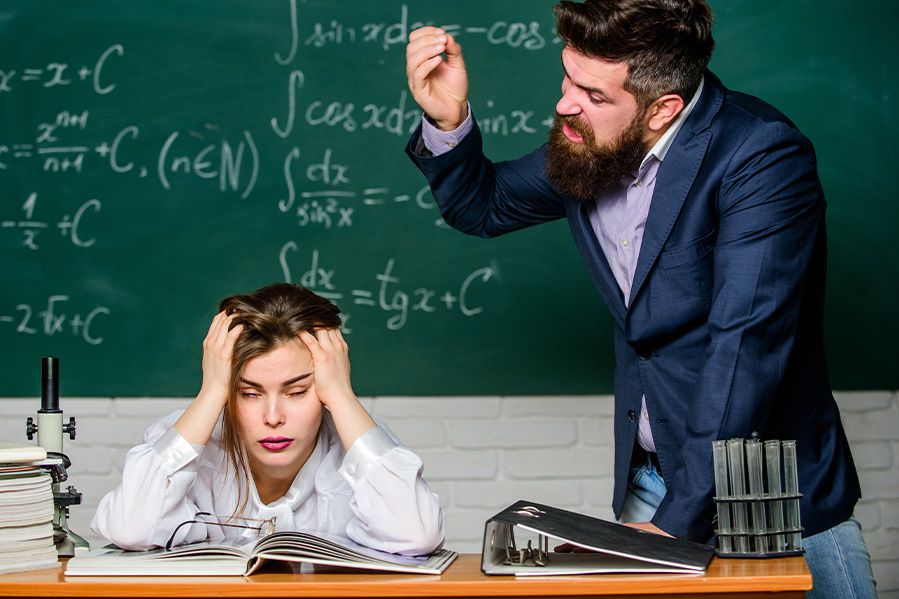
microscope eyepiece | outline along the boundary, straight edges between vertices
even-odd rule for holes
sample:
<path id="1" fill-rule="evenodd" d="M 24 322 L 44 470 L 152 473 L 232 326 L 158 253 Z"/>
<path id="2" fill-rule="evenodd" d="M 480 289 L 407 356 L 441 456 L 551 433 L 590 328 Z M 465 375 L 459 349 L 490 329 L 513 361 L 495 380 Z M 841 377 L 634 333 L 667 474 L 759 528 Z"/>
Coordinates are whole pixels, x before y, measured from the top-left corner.
<path id="1" fill-rule="evenodd" d="M 59 357 L 42 357 L 42 364 L 41 395 L 41 407 L 39 412 L 48 413 L 55 413 L 60 412 L 59 405 Z"/>

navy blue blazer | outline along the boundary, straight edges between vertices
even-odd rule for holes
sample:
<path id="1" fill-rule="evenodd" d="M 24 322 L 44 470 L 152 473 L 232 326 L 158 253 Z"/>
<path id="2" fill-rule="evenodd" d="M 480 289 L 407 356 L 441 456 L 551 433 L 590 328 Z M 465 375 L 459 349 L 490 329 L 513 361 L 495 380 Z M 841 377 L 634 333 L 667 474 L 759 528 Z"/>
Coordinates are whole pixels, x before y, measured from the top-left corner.
<path id="1" fill-rule="evenodd" d="M 455 149 L 436 157 L 421 149 L 420 130 L 413 134 L 406 151 L 426 177 L 446 222 L 467 234 L 492 237 L 558 218 L 567 218 L 578 250 L 615 323 L 615 453 L 613 510 L 620 516 L 634 448 L 641 398 L 644 394 L 667 493 L 651 522 L 672 535 L 711 542 L 714 526 L 712 440 L 759 435 L 763 439 L 796 439 L 802 519 L 806 536 L 825 530 L 849 518 L 861 491 L 830 384 L 824 346 L 823 321 L 826 261 L 825 204 L 812 145 L 783 114 L 755 97 L 728 90 L 708 71 L 702 96 L 675 139 L 659 169 L 628 308 L 588 220 L 588 206 L 557 192 L 545 175 L 546 145 L 515 161 L 492 163 L 483 155 L 481 134 L 476 127 Z"/>

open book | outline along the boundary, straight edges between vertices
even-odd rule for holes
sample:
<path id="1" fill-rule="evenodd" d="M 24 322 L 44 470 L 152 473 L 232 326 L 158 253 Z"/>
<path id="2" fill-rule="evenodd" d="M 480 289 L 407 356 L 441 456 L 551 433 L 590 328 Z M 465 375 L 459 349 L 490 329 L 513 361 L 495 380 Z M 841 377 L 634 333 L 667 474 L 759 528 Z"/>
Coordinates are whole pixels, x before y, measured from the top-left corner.
<path id="1" fill-rule="evenodd" d="M 70 558 L 66 568 L 65 576 L 139 575 L 144 576 L 249 575 L 257 571 L 268 561 L 290 562 L 320 566 L 376 571 L 421 574 L 441 574 L 456 557 L 456 552 L 444 549 L 424 557 L 409 557 L 382 552 L 358 545 L 344 539 L 339 540 L 318 534 L 284 531 L 270 534 L 256 541 L 232 544 L 227 541 L 205 542 L 174 547 L 170 550 L 126 551 L 109 546 Z"/>
<path id="2" fill-rule="evenodd" d="M 526 576 L 614 573 L 703 573 L 714 553 L 713 547 L 682 539 L 672 538 L 643 531 L 577 513 L 526 501 L 518 501 L 487 521 L 482 554 L 482 570 L 484 574 Z M 551 547 L 567 542 L 576 552 L 552 552 Z"/>

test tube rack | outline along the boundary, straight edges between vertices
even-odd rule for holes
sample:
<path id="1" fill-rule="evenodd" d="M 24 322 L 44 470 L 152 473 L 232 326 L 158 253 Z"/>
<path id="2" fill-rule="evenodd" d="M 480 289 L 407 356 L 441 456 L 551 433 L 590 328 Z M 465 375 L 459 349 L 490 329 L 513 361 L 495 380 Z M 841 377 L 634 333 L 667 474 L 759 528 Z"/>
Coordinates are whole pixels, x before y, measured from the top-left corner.
<path id="1" fill-rule="evenodd" d="M 713 441 L 713 447 L 718 525 L 716 532 L 718 539 L 717 555 L 724 557 L 746 557 L 763 558 L 803 554 L 799 508 L 801 493 L 799 493 L 795 441 L 759 440 L 754 432 L 753 437 L 747 440 L 738 438 Z"/>

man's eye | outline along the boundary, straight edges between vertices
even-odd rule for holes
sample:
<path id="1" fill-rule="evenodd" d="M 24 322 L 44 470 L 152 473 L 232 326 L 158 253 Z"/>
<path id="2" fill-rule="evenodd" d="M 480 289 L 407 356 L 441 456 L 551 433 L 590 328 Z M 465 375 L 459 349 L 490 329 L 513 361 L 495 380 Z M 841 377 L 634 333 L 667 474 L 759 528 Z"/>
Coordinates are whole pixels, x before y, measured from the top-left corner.
<path id="1" fill-rule="evenodd" d="M 594 105 L 598 106 L 603 104 L 604 103 L 604 99 L 598 96 L 592 95 L 590 95 L 589 98 L 591 103 Z"/>

